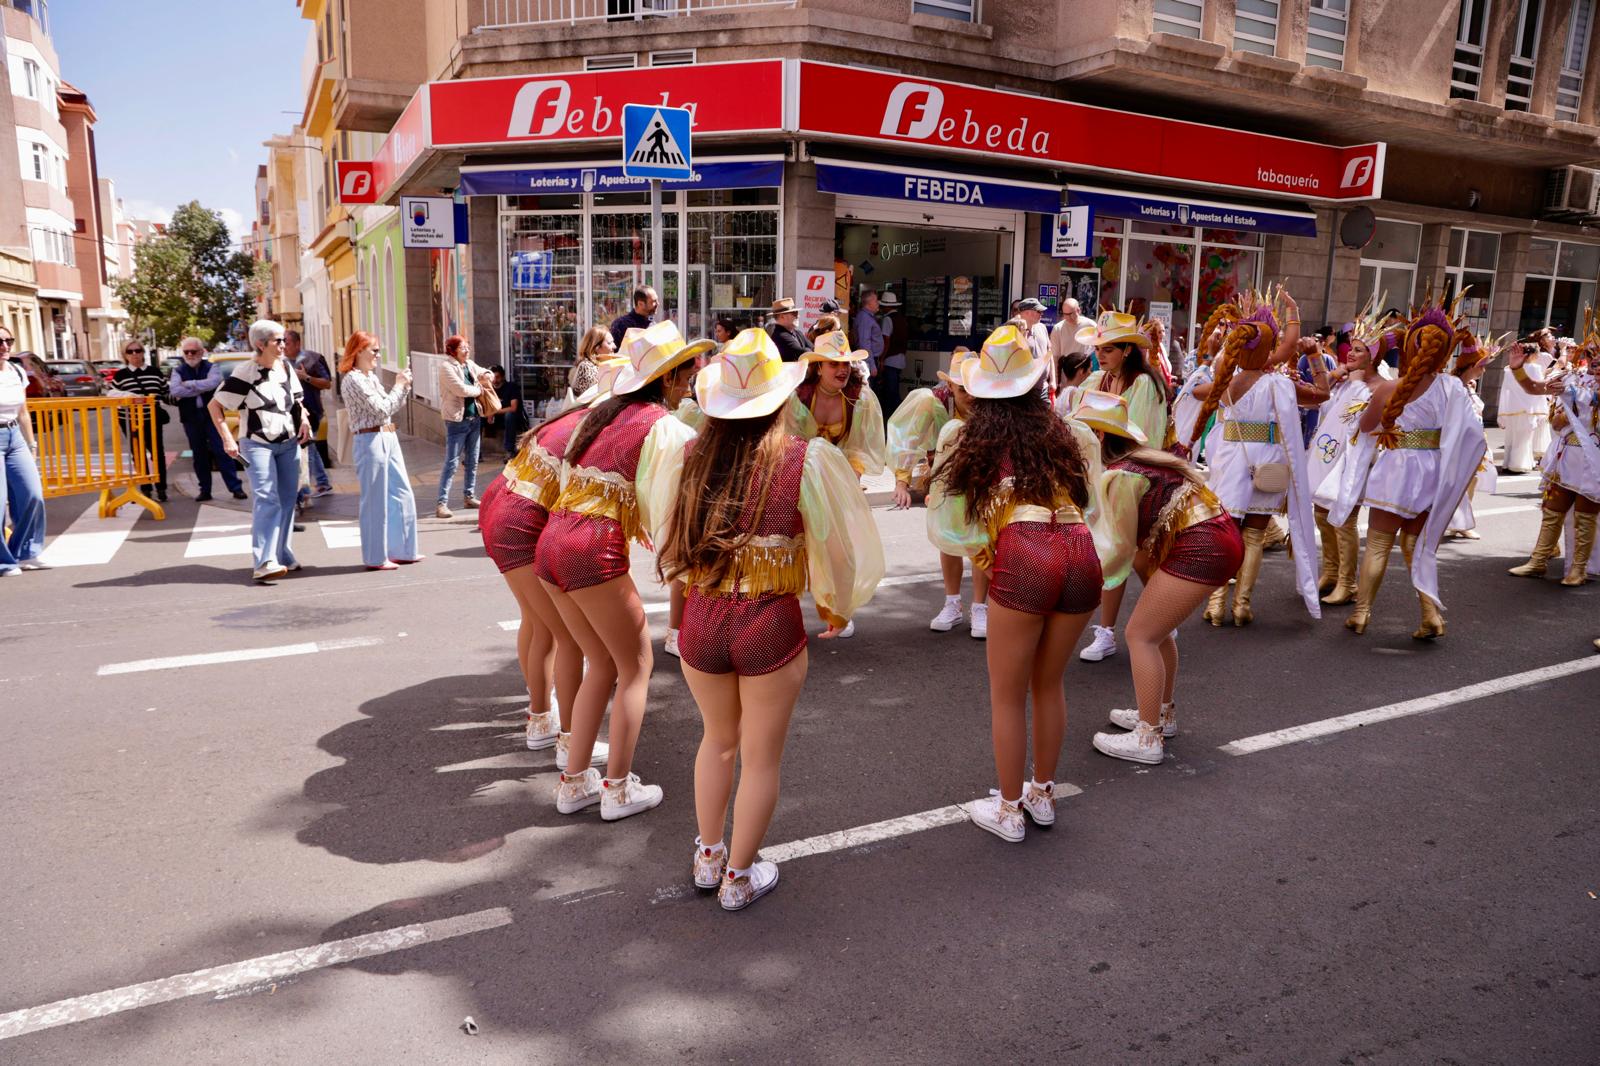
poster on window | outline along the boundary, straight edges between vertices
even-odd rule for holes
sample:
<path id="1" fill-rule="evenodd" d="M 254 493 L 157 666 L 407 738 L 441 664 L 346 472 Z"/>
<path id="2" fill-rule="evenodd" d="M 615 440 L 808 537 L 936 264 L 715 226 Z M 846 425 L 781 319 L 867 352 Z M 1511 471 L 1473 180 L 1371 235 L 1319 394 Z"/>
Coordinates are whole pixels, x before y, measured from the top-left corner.
<path id="1" fill-rule="evenodd" d="M 1064 300 L 1070 298 L 1076 300 L 1083 315 L 1089 318 L 1098 316 L 1101 279 L 1099 270 L 1062 270 L 1061 275 L 1060 299 Z"/>
<path id="2" fill-rule="evenodd" d="M 797 328 L 804 332 L 808 331 L 822 315 L 822 305 L 833 296 L 835 277 L 833 270 L 797 270 L 795 276 L 795 291 L 799 314 Z"/>

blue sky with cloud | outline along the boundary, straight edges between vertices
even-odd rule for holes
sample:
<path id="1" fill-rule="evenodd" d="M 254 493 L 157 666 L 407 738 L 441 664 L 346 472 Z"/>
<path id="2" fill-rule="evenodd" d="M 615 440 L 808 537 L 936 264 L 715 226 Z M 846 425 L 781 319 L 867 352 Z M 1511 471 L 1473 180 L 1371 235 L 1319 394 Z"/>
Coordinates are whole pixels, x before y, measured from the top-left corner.
<path id="1" fill-rule="evenodd" d="M 301 62 L 311 24 L 300 18 L 295 0 L 65 0 L 50 5 L 51 29 L 65 79 L 86 92 L 97 113 L 96 140 L 99 174 L 114 180 L 128 210 L 136 216 L 161 218 L 190 198 L 223 212 L 233 228 L 242 219 L 247 234 L 256 169 L 267 157 L 261 143 L 274 133 L 287 132 L 298 119 L 303 100 L 300 88 Z"/>

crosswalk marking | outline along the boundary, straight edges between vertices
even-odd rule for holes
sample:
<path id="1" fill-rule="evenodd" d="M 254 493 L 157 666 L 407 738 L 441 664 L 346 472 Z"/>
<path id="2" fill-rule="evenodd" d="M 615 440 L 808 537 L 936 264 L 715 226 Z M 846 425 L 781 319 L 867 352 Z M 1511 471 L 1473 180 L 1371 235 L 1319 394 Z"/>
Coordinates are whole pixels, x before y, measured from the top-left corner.
<path id="1" fill-rule="evenodd" d="M 91 506 L 82 513 L 65 532 L 49 541 L 41 556 L 43 563 L 56 568 L 91 565 L 102 565 L 110 562 L 129 535 L 139 518 L 147 512 L 141 507 L 123 507 L 110 518 L 100 518 L 97 507 Z"/>
<path id="2" fill-rule="evenodd" d="M 205 558 L 232 555 L 250 555 L 252 550 L 250 514 L 201 503 L 185 552 L 185 558 Z"/>
<path id="3" fill-rule="evenodd" d="M 360 531 L 358 523 L 352 520 L 324 520 L 318 523 L 327 546 L 331 549 L 360 548 Z"/>

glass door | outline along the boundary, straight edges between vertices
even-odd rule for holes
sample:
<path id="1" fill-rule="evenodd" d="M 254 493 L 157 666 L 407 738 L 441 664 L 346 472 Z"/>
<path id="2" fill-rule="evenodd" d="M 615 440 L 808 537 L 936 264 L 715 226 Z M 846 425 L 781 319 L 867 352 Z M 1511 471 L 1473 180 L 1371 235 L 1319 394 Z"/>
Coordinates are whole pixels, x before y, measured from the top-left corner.
<path id="1" fill-rule="evenodd" d="M 676 323 L 685 339 L 691 340 L 709 335 L 710 322 L 707 316 L 705 274 L 707 269 L 702 265 L 687 267 L 687 287 L 683 283 L 684 269 L 674 265 L 667 265 L 664 270 L 663 291 L 658 293 L 660 304 L 655 319 L 659 321 L 669 319 Z M 600 325 L 606 325 L 631 309 L 632 294 L 639 287 L 653 284 L 653 273 L 648 264 L 633 265 L 597 264 L 592 269 L 591 307 L 593 320 Z"/>

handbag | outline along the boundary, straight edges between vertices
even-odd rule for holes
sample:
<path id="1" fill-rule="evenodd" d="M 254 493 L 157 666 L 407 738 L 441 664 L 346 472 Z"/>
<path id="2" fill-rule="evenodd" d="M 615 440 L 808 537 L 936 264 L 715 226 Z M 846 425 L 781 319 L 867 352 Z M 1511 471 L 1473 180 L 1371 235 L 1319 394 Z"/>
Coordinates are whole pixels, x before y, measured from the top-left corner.
<path id="1" fill-rule="evenodd" d="M 492 385 L 481 386 L 479 396 L 475 398 L 477 400 L 480 416 L 485 420 L 493 419 L 503 411 L 503 405 L 500 400 Z M 471 379 L 466 367 L 462 368 L 463 377 L 467 378 L 470 384 Z"/>
<path id="2" fill-rule="evenodd" d="M 1257 491 L 1269 494 L 1285 493 L 1289 488 L 1291 471 L 1288 463 L 1265 463 L 1250 467 L 1252 484 Z"/>

